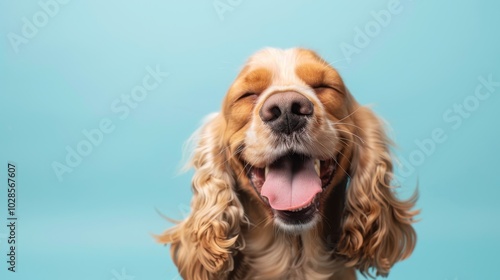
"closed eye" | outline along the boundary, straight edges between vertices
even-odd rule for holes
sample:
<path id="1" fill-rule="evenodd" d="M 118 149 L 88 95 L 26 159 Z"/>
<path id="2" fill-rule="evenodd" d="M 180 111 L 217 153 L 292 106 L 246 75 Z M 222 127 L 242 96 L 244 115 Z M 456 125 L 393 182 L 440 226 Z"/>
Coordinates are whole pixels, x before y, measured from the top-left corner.
<path id="1" fill-rule="evenodd" d="M 251 97 L 253 98 L 257 97 L 257 93 L 253 92 L 247 92 L 245 93 L 238 98 L 237 101 L 247 98 Z"/>
<path id="2" fill-rule="evenodd" d="M 342 94 L 342 91 L 338 88 L 334 86 L 332 86 L 325 84 L 318 84 L 320 85 L 316 85 L 312 86 L 312 87 L 317 94 L 323 93 L 327 91 L 332 91 L 332 90 L 338 93 Z"/>

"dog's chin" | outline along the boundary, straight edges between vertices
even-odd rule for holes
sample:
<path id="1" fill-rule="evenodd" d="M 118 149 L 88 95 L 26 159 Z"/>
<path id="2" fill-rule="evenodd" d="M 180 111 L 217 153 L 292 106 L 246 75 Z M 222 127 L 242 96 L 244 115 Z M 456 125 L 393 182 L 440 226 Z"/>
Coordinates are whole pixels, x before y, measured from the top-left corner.
<path id="1" fill-rule="evenodd" d="M 319 194 L 310 205 L 298 210 L 291 211 L 277 210 L 271 208 L 273 213 L 275 225 L 281 230 L 288 233 L 295 234 L 299 234 L 311 230 L 318 223 L 320 219 L 319 208 Z"/>
<path id="2" fill-rule="evenodd" d="M 328 185 L 330 185 L 337 167 L 337 161 L 334 159 L 328 159 L 324 160 L 314 159 L 306 155 L 299 155 L 292 153 L 284 155 L 279 159 L 260 168 L 245 163 L 246 172 L 255 192 L 262 199 L 264 206 L 273 216 L 274 222 L 278 229 L 286 233 L 297 234 L 310 230 L 315 227 L 321 219 L 320 208 L 321 197 Z M 273 204 L 269 200 L 264 191 L 267 178 L 274 171 L 267 171 L 270 169 L 277 169 L 279 172 L 284 161 L 293 166 L 287 175 L 295 178 L 299 174 L 304 174 L 307 179 L 313 178 L 315 182 L 315 192 L 307 192 L 304 197 L 310 197 L 301 203 L 294 203 L 286 206 Z M 304 187 L 307 187 L 308 180 L 302 180 L 299 177 L 298 182 L 305 183 Z M 274 190 L 282 188 L 282 184 L 274 184 Z M 276 192 L 281 195 L 287 195 L 287 193 Z M 310 171 L 314 167 L 315 172 Z M 309 171 L 304 171 L 308 167 Z"/>

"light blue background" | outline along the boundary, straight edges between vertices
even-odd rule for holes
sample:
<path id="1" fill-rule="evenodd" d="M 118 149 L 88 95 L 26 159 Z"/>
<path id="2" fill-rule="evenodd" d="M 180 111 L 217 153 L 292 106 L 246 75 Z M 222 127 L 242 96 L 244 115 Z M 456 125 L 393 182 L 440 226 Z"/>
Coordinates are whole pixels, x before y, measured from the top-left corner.
<path id="1" fill-rule="evenodd" d="M 500 3 L 493 1 L 401 1 L 402 11 L 347 62 L 340 48 L 342 43 L 353 44 L 356 26 L 363 29 L 374 19 L 370 12 L 386 9 L 388 1 L 243 1 L 219 18 L 212 1 L 113 0 L 109 1 L 69 1 L 16 53 L 7 37 L 10 32 L 21 34 L 24 16 L 30 19 L 42 8 L 34 1 L 1 1 L 0 6 L 0 141 L 0 279 L 121 279 L 120 274 L 133 276 L 137 279 L 174 279 L 177 275 L 167 248 L 153 242 L 150 233 L 160 233 L 170 226 L 155 210 L 180 220 L 187 211 L 190 199 L 190 173 L 178 175 L 183 143 L 198 126 L 203 116 L 219 109 L 221 99 L 243 63 L 250 54 L 266 46 L 283 47 L 303 46 L 314 49 L 337 67 L 351 91 L 362 104 L 374 104 L 374 109 L 392 126 L 391 134 L 399 146 L 395 152 L 406 161 L 419 149 L 415 142 L 430 137 L 433 129 L 442 128 L 447 138 L 419 163 L 411 176 L 403 178 L 402 196 L 409 196 L 419 180 L 421 220 L 417 225 L 418 244 L 411 258 L 395 266 L 388 279 L 499 279 L 498 265 L 500 245 L 500 181 L 499 177 L 500 87 L 455 129 L 442 117 L 445 112 L 474 94 L 480 75 L 500 82 Z M 14 274 L 6 271 L 6 165 L 9 160 L 18 165 L 18 272 Z M 51 166 L 54 161 L 65 162 L 66 146 L 74 147 L 85 138 L 81 130 L 97 128 L 103 118 L 110 118 L 116 127 L 81 163 L 59 181 Z M 171 75 L 154 90 L 122 121 L 110 108 L 112 102 L 142 82 L 147 66 L 157 66 Z"/>

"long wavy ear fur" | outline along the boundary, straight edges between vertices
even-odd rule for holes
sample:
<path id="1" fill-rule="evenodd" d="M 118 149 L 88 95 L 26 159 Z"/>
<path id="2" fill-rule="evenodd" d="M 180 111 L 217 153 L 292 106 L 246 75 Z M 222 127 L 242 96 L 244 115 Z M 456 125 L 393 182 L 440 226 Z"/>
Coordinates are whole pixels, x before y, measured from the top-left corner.
<path id="1" fill-rule="evenodd" d="M 234 180 L 228 165 L 223 140 L 225 125 L 223 117 L 219 114 L 211 117 L 199 132 L 199 142 L 193 154 L 192 162 L 195 172 L 192 182 L 193 196 L 191 203 L 191 213 L 186 219 L 156 238 L 160 243 L 171 244 L 171 255 L 181 274 L 184 279 L 220 279 L 233 269 L 232 253 L 244 246 L 243 241 L 239 236 L 240 232 L 240 225 L 244 220 L 244 214 L 243 209 L 233 189 Z"/>
<path id="2" fill-rule="evenodd" d="M 386 276 L 394 263 L 408 257 L 412 252 L 416 243 L 416 234 L 412 226 L 413 218 L 420 211 L 412 210 L 417 200 L 417 193 L 404 202 L 396 197 L 394 187 L 390 185 L 393 177 L 393 168 L 389 148 L 390 141 L 387 137 L 381 122 L 369 108 L 358 106 L 353 116 L 355 124 L 358 128 L 354 155 L 350 172 L 351 178 L 346 197 L 346 210 L 343 225 L 343 232 L 337 249 L 339 254 L 344 256 L 347 260 L 364 274 L 371 275 L 369 270 L 374 267 L 376 274 Z"/>

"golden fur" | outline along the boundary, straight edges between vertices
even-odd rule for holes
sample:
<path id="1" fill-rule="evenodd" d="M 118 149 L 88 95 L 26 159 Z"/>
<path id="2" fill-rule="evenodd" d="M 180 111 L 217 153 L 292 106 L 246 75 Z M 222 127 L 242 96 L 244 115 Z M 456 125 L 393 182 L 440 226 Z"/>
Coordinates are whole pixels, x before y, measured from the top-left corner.
<path id="1" fill-rule="evenodd" d="M 159 242 L 171 245 L 172 257 L 184 279 L 356 279 L 355 269 L 367 274 L 387 275 L 395 262 L 407 258 L 413 250 L 416 242 L 416 234 L 411 224 L 418 211 L 413 210 L 417 195 L 406 201 L 398 200 L 391 184 L 393 168 L 389 151 L 390 142 L 385 133 L 382 123 L 369 108 L 360 106 L 346 88 L 337 71 L 312 51 L 301 49 L 265 49 L 251 57 L 227 93 L 220 113 L 211 116 L 197 134 L 199 139 L 191 162 L 194 168 L 192 210 L 187 218 L 157 237 Z M 272 210 L 253 188 L 246 170 L 248 166 L 262 168 L 277 158 L 279 154 L 290 147 L 319 159 L 334 159 L 337 166 L 332 179 L 319 198 L 319 220 L 310 227 L 289 231 L 274 218 Z M 268 96 L 285 91 L 295 91 L 306 97 L 314 106 L 314 115 L 299 138 L 282 145 L 277 143 L 276 137 L 261 120 L 258 113 Z"/>

